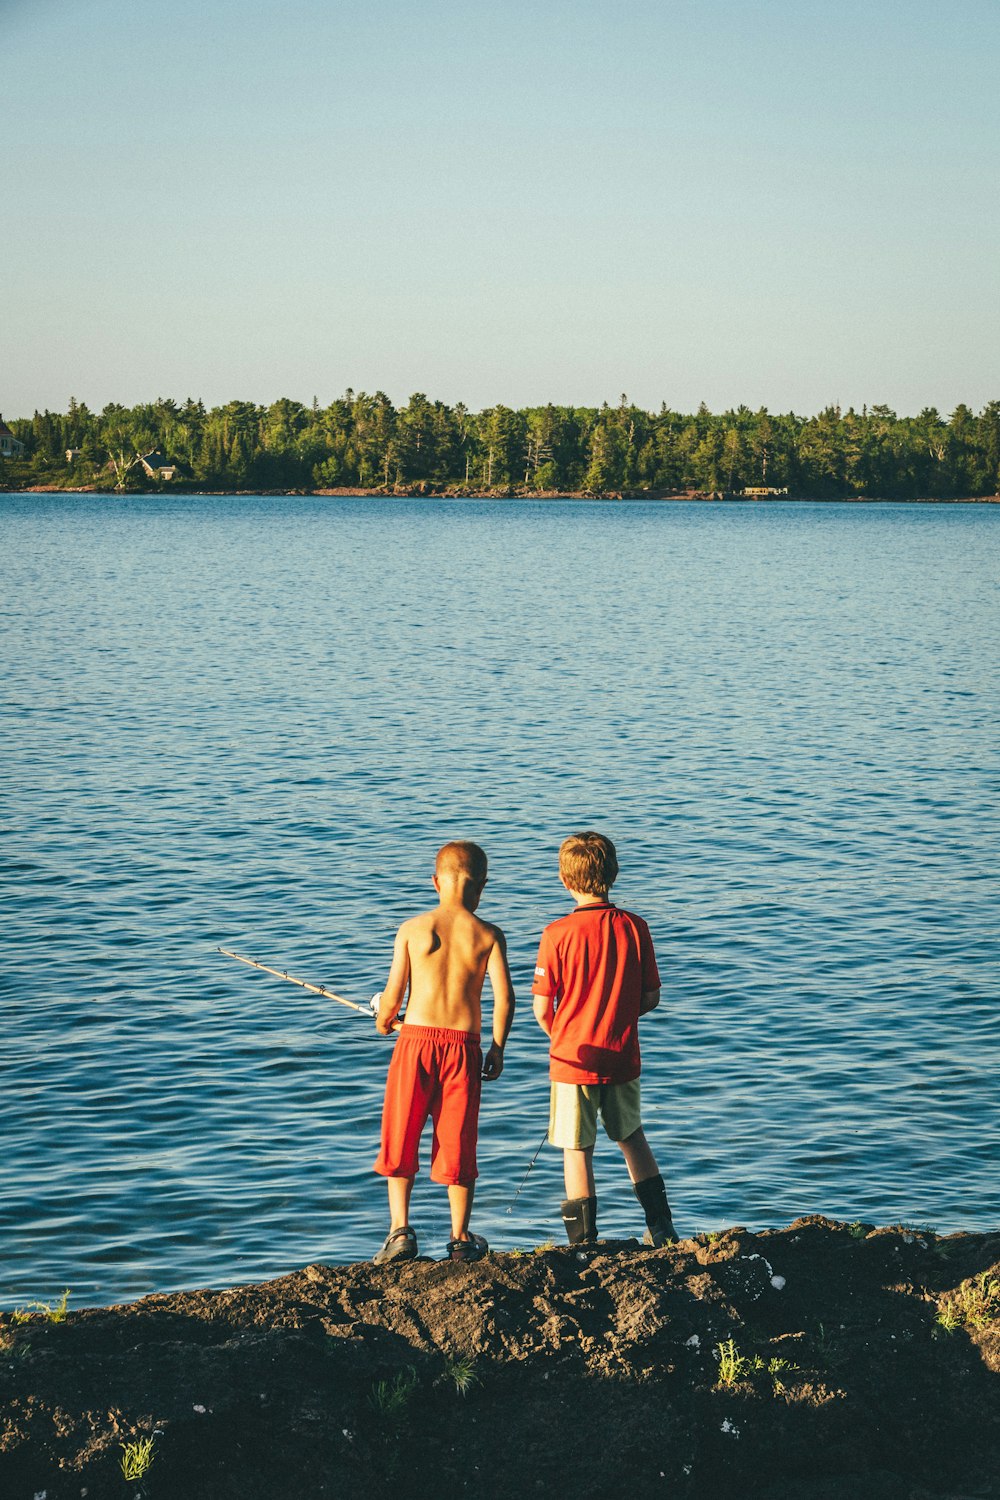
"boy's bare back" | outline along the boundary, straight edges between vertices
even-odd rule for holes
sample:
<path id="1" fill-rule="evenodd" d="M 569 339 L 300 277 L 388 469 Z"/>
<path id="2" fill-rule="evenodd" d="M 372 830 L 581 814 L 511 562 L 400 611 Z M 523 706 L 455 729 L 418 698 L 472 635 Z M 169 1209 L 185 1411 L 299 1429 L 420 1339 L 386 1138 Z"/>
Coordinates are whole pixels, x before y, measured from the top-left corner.
<path id="1" fill-rule="evenodd" d="M 440 853 L 434 879 L 441 904 L 404 922 L 397 933 L 390 973 L 379 1006 L 377 1029 L 387 1035 L 409 991 L 404 1023 L 479 1033 L 482 1029 L 481 995 L 485 977 L 490 976 L 494 999 L 493 1044 L 486 1060 L 487 1076 L 498 1076 L 513 1011 L 513 993 L 502 930 L 474 915 L 486 877 L 477 880 L 462 852 L 466 845 L 447 845 Z"/>
<path id="2" fill-rule="evenodd" d="M 464 908 L 443 904 L 402 924 L 399 935 L 408 966 L 409 992 L 406 1019 L 412 1024 L 441 1027 L 476 1032 L 481 1031 L 481 993 L 491 957 L 503 951 L 503 939 L 500 931 Z"/>

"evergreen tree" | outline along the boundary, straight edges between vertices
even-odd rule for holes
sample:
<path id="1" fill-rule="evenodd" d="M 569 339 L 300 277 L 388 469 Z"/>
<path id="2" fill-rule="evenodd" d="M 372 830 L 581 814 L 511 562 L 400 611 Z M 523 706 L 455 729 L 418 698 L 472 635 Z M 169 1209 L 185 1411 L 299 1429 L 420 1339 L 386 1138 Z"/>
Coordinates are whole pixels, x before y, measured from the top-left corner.
<path id="1" fill-rule="evenodd" d="M 622 396 L 616 407 L 534 407 L 519 411 L 499 404 L 477 414 L 415 393 L 398 414 L 383 391 L 369 395 L 349 390 L 324 409 L 282 397 L 266 408 L 238 400 L 210 410 L 190 397 L 181 405 L 165 397 L 129 409 L 113 403 L 97 416 L 74 397 L 65 413 L 45 411 L 9 422 L 25 453 L 5 464 L 4 484 L 111 482 L 120 487 L 137 480 L 139 455 L 157 448 L 193 482 L 225 487 L 300 488 L 311 484 L 390 489 L 400 484 L 499 490 L 636 493 L 687 488 L 734 491 L 750 485 L 789 487 L 793 494 L 835 497 L 852 494 L 905 498 L 994 494 L 1000 487 L 1000 402 L 991 402 L 977 415 L 963 402 L 946 418 L 933 406 L 904 419 L 883 404 L 844 412 L 834 405 L 808 418 L 740 407 L 715 416 L 704 403 L 690 416 L 666 407 L 649 413 Z"/>

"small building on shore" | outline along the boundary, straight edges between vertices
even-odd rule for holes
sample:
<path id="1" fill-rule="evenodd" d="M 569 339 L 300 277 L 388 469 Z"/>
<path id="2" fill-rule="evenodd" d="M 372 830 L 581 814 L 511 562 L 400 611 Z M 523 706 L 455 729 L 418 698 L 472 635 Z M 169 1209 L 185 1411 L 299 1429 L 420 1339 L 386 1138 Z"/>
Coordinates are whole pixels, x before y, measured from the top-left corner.
<path id="1" fill-rule="evenodd" d="M 83 450 L 80 448 L 66 448 L 65 453 L 66 463 L 74 463 L 83 457 Z"/>
<path id="2" fill-rule="evenodd" d="M 776 487 L 758 486 L 756 487 L 744 487 L 740 493 L 744 498 L 765 498 L 787 496 L 789 492 L 788 487 Z"/>
<path id="3" fill-rule="evenodd" d="M 167 460 L 164 454 L 155 450 L 145 455 L 140 455 L 140 462 L 147 477 L 165 481 L 173 480 L 179 473 L 179 466 Z"/>
<path id="4" fill-rule="evenodd" d="M 0 416 L 0 456 L 7 458 L 16 458 L 24 454 L 24 444 L 17 439 Z"/>

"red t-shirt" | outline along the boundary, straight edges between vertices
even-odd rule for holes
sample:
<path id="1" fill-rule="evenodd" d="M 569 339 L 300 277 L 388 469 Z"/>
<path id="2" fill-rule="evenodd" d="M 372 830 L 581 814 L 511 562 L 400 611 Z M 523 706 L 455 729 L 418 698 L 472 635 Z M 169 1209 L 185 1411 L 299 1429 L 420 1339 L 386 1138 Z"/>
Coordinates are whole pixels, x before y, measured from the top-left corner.
<path id="1" fill-rule="evenodd" d="M 580 1084 L 627 1083 L 640 1075 L 638 1022 L 642 994 L 661 987 L 650 932 L 644 920 L 606 901 L 579 907 L 544 928 L 531 993 L 555 1000 L 556 1006 L 550 1041 L 550 1080 Z"/>

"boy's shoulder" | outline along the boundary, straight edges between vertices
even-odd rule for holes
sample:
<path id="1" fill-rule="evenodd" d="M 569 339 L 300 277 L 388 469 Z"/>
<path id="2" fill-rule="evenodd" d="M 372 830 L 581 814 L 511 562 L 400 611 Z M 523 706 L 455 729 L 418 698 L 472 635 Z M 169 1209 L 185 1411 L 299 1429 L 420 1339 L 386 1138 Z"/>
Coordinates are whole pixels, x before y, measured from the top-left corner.
<path id="1" fill-rule="evenodd" d="M 575 909 L 547 923 L 543 929 L 543 936 L 554 938 L 571 927 L 576 914 Z"/>
<path id="2" fill-rule="evenodd" d="M 469 919 L 477 931 L 484 936 L 488 936 L 493 942 L 505 943 L 504 934 L 499 926 L 482 917 L 477 913 L 468 913 Z"/>
<path id="3" fill-rule="evenodd" d="M 432 930 L 438 927 L 442 919 L 442 909 L 439 905 L 416 914 L 400 923 L 399 931 L 404 937 Z M 495 941 L 505 942 L 503 931 L 497 926 L 473 912 L 460 912 L 446 918 L 446 925 L 450 925 L 456 918 L 460 922 L 466 922 L 475 930 L 483 934 L 487 934 Z"/>
<path id="4" fill-rule="evenodd" d="M 593 917 L 608 913 L 633 923 L 648 934 L 648 923 L 636 913 L 610 902 L 600 905 L 576 907 L 547 924 L 543 930 L 543 935 L 552 940 L 570 936 L 574 932 L 579 932 L 593 926 Z"/>
<path id="5" fill-rule="evenodd" d="M 430 909 L 415 914 L 405 919 L 401 922 L 398 930 L 402 933 L 406 932 L 428 924 L 432 920 L 436 909 Z"/>

